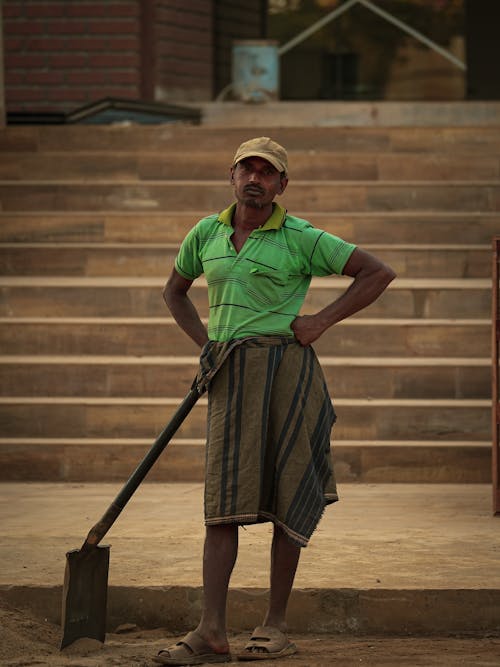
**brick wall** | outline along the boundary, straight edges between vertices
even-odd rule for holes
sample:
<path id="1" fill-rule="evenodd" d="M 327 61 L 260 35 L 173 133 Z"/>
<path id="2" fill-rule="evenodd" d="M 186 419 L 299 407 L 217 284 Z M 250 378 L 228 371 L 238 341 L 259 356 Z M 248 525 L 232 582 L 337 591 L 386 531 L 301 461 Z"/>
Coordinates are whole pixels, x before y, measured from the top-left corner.
<path id="1" fill-rule="evenodd" d="M 214 34 L 215 46 L 214 69 L 214 86 L 213 90 L 215 98 L 232 80 L 232 48 L 234 40 L 255 39 L 261 39 L 266 37 L 267 0 L 253 0 L 249 2 L 245 0 L 214 0 Z"/>
<path id="2" fill-rule="evenodd" d="M 141 9 L 138 0 L 81 1 L 53 0 L 41 2 L 37 0 L 3 0 L 5 82 L 5 93 L 7 110 L 67 111 L 103 97 L 140 97 L 141 78 L 140 19 Z"/>
<path id="3" fill-rule="evenodd" d="M 7 111 L 69 111 L 104 97 L 113 97 L 176 102 L 210 100 L 231 78 L 231 45 L 233 39 L 263 37 L 266 0 L 185 0 L 3 0 L 5 62 L 5 94 Z"/>
<path id="4" fill-rule="evenodd" d="M 155 26 L 156 37 L 155 88 L 155 99 L 160 100 L 208 100 L 212 98 L 213 80 L 213 0 L 157 0 L 155 10 L 156 15 Z"/>

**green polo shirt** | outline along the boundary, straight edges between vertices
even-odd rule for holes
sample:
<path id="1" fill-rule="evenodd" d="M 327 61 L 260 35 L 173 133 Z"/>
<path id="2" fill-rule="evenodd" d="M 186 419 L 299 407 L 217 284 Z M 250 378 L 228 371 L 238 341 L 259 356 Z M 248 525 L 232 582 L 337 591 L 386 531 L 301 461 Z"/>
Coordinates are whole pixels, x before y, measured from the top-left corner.
<path id="1" fill-rule="evenodd" d="M 285 209 L 274 202 L 272 214 L 265 224 L 251 233 L 238 254 L 230 240 L 233 233 L 232 219 L 236 204 L 217 214 L 211 215 L 200 220 L 183 241 L 175 262 L 175 268 L 182 277 L 192 281 L 204 273 L 208 286 L 209 312 L 208 333 L 210 340 L 223 341 L 257 335 L 293 335 L 290 326 L 302 307 L 312 276 L 324 276 L 341 273 L 355 246 L 314 227 L 305 220 L 289 215 Z"/>

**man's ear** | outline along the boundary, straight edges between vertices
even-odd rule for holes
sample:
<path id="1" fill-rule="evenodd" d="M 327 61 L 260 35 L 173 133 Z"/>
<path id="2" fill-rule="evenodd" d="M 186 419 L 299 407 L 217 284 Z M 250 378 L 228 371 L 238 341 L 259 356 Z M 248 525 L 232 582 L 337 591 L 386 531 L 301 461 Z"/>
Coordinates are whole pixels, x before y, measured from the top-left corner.
<path id="1" fill-rule="evenodd" d="M 288 178 L 287 177 L 284 177 L 280 178 L 280 184 L 281 188 L 279 194 L 283 194 L 287 186 L 288 182 Z"/>
<path id="2" fill-rule="evenodd" d="M 233 165 L 230 169 L 230 183 L 233 184 L 234 182 L 234 167 Z"/>

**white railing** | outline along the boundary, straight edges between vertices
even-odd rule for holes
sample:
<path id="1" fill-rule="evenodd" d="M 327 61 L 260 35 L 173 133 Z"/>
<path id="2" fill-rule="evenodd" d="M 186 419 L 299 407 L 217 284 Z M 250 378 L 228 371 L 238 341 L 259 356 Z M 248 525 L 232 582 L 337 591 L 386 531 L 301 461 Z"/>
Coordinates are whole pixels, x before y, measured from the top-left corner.
<path id="1" fill-rule="evenodd" d="M 347 0 L 347 1 L 316 22 L 285 44 L 277 49 L 280 56 L 286 53 L 347 11 L 357 4 L 362 5 L 379 16 L 413 37 L 442 56 L 462 70 L 466 70 L 466 65 L 449 51 L 440 46 L 435 42 L 410 26 L 376 5 L 369 0 Z"/>

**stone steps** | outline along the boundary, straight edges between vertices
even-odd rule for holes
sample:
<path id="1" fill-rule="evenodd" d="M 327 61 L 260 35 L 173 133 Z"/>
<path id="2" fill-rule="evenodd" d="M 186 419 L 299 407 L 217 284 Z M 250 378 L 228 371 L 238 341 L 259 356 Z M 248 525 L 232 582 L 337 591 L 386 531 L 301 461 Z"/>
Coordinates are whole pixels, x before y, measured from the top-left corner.
<path id="1" fill-rule="evenodd" d="M 171 272 L 178 249 L 178 244 L 123 244 L 109 243 L 79 244 L 49 243 L 0 243 L 0 275 L 20 276 L 29 275 L 64 276 L 160 276 L 164 278 Z M 392 266 L 399 277 L 432 278 L 488 278 L 491 273 L 490 259 L 491 249 L 489 245 L 442 245 L 364 244 L 363 248 Z"/>
<path id="2" fill-rule="evenodd" d="M 62 397 L 135 397 L 146 398 L 182 395 L 190 385 L 198 370 L 198 357 L 180 356 L 177 352 L 172 356 L 153 357 L 107 356 L 0 356 L 0 396 Z M 474 398 L 489 399 L 491 387 L 491 360 L 487 358 L 465 358 L 441 357 L 408 359 L 404 357 L 320 357 L 327 384 L 334 397 L 411 399 L 416 398 Z"/>
<path id="3" fill-rule="evenodd" d="M 64 211 L 68 210 L 95 211 L 168 211 L 186 209 L 196 203 L 196 208 L 209 212 L 219 211 L 226 206 L 230 195 L 227 184 L 220 180 L 138 181 L 22 181 L 4 181 L 0 182 L 0 207 L 5 211 Z M 419 211 L 500 212 L 500 182 L 496 180 L 471 182 L 467 181 L 355 181 L 343 182 L 335 181 L 301 180 L 293 182 L 293 186 L 286 190 L 279 202 L 291 211 L 305 210 L 316 212 L 370 211 L 379 213 L 385 211 Z"/>
<path id="4" fill-rule="evenodd" d="M 332 452 L 338 482 L 393 483 L 403 482 L 422 483 L 489 483 L 491 446 L 488 441 L 451 441 L 374 440 L 352 441 L 338 439 L 332 442 Z M 97 482 L 121 482 L 127 478 L 147 452 L 153 441 L 153 437 L 149 438 L 88 438 L 0 437 L 0 481 L 41 480 L 48 482 L 92 481 Z M 204 477 L 204 439 L 186 439 L 174 438 L 147 477 L 148 482 L 202 482 Z"/>
<path id="5" fill-rule="evenodd" d="M 224 151 L 205 151 L 197 149 L 188 152 L 156 151 L 145 152 L 101 151 L 81 151 L 76 155 L 64 151 L 23 153 L 7 152 L 0 154 L 0 180 L 15 181 L 32 181 L 36 180 L 62 182 L 78 179 L 82 181 L 114 180 L 119 181 L 195 180 L 227 179 L 229 173 L 228 154 Z M 303 179 L 346 181 L 444 181 L 448 180 L 469 181 L 494 180 L 500 178 L 500 158 L 488 154 L 466 153 L 442 154 L 415 152 L 406 152 L 402 155 L 396 152 L 339 152 L 315 149 L 291 152 L 290 157 L 292 182 Z"/>
<path id="6" fill-rule="evenodd" d="M 16 277 L 2 276 L 0 280 L 0 316 L 28 317 L 35 316 L 81 317 L 86 316 L 115 317 L 160 317 L 166 313 L 161 294 L 164 281 L 158 278 L 140 278 L 40 277 L 36 276 Z M 376 302 L 354 317 L 427 318 L 485 318 L 489 316 L 491 306 L 490 279 L 397 279 Z M 333 278 L 314 278 L 302 311 L 307 314 L 326 305 L 341 294 L 351 282 L 348 278 L 338 276 Z M 193 285 L 190 291 L 191 299 L 202 316 L 207 316 L 206 283 L 200 278 Z"/>
<path id="7" fill-rule="evenodd" d="M 193 356 L 199 353 L 198 348 L 179 328 L 171 317 L 145 318 L 105 317 L 58 318 L 41 316 L 24 318 L 8 317 L 0 319 L 0 349 L 7 355 L 95 355 L 162 356 L 173 350 L 181 356 Z M 352 356 L 366 356 L 368 352 L 374 357 L 382 358 L 396 356 L 408 359 L 423 357 L 455 357 L 488 358 L 491 351 L 491 321 L 487 319 L 373 319 L 361 317 L 344 321 L 327 331 L 314 345 L 318 355 Z"/>
<path id="8" fill-rule="evenodd" d="M 189 230 L 207 211 L 194 210 L 190 208 L 183 211 L 166 212 L 114 211 L 0 211 L 0 243 L 15 243 L 54 242 L 61 243 L 171 243 L 178 244 Z M 383 242 L 414 244 L 460 244 L 464 246 L 482 244 L 491 246 L 491 239 L 500 229 L 500 212 L 482 211 L 410 211 L 358 212 L 338 211 L 334 213 L 322 211 L 308 211 L 301 207 L 293 213 L 310 221 L 316 226 L 358 244 L 370 244 Z"/>
<path id="9" fill-rule="evenodd" d="M 225 207 L 232 197 L 227 179 L 229 161 L 238 143 L 256 133 L 252 127 L 62 127 L 13 127 L 0 131 L 0 412 L 3 426 L 0 442 L 0 475 L 6 479 L 120 481 L 128 476 L 187 391 L 196 371 L 197 347 L 179 331 L 165 308 L 161 292 L 180 241 L 199 218 Z M 291 212 L 332 233 L 362 245 L 394 267 L 399 277 L 377 303 L 326 333 L 316 344 L 339 416 L 334 432 L 337 473 L 342 481 L 489 482 L 490 470 L 490 296 L 491 238 L 500 228 L 500 136 L 496 128 L 398 128 L 286 127 L 262 131 L 288 146 L 292 168 L 290 185 L 281 201 Z M 154 480 L 201 481 L 203 474 L 206 398 L 202 398 L 179 430 L 165 460 L 154 469 Z M 303 313 L 313 312 L 339 296 L 351 281 L 343 277 L 314 279 Z M 206 283 L 199 279 L 189 293 L 204 318 L 207 314 Z"/>

